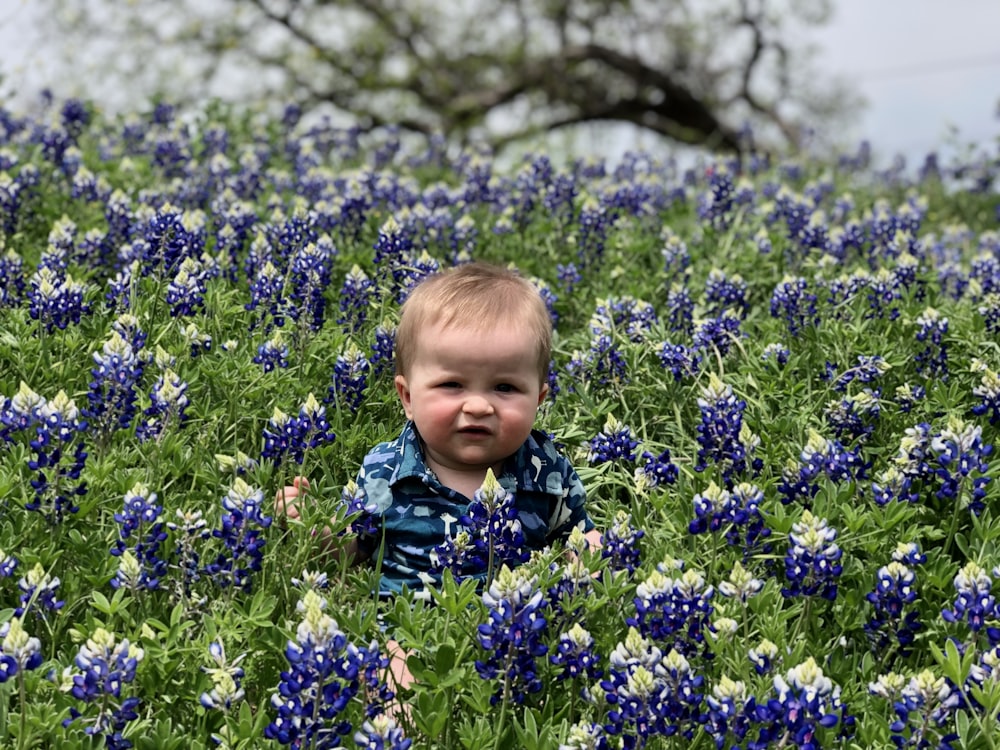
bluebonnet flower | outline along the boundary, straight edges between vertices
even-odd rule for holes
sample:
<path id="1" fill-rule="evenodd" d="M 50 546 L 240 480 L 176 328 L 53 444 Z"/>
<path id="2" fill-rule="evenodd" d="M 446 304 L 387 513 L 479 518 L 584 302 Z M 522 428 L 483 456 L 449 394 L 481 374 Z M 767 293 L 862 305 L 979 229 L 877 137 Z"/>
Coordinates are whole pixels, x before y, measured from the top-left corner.
<path id="1" fill-rule="evenodd" d="M 267 543 L 263 533 L 271 525 L 272 517 L 263 515 L 263 490 L 252 487 L 238 477 L 222 499 L 221 528 L 213 530 L 212 536 L 222 541 L 226 548 L 204 569 L 221 588 L 233 587 L 248 592 L 252 589 L 252 574 L 260 570 L 263 557 L 263 546 Z"/>
<path id="2" fill-rule="evenodd" d="M 935 469 L 931 463 L 933 456 L 931 445 L 934 436 L 931 426 L 927 423 L 920 423 L 912 427 L 905 428 L 897 454 L 893 459 L 893 466 L 905 475 L 911 481 L 927 481 L 935 478 Z"/>
<path id="3" fill-rule="evenodd" d="M 394 343 L 395 331 L 394 327 L 386 325 L 378 325 L 375 330 L 375 340 L 371 347 L 372 353 L 369 359 L 373 377 L 378 378 L 383 372 L 392 370 L 394 366 Z"/>
<path id="4" fill-rule="evenodd" d="M 289 311 L 296 320 L 306 322 L 310 331 L 319 331 L 324 321 L 326 303 L 325 292 L 330 283 L 330 265 L 336 252 L 328 237 L 321 237 L 316 242 L 310 243 L 296 252 L 292 257 L 289 270 L 291 289 Z"/>
<path id="5" fill-rule="evenodd" d="M 647 450 L 642 453 L 643 464 L 635 469 L 635 482 L 637 490 L 641 492 L 653 488 L 676 483 L 679 473 L 677 466 L 672 461 L 669 449 L 665 449 L 657 456 Z"/>
<path id="6" fill-rule="evenodd" d="M 711 481 L 708 488 L 693 498 L 695 517 L 689 524 L 689 533 L 696 534 L 723 531 L 728 545 L 742 547 L 744 560 L 758 551 L 758 542 L 770 536 L 770 529 L 765 527 L 759 508 L 764 493 L 756 486 L 749 483 L 739 483 L 730 492 Z"/>
<path id="7" fill-rule="evenodd" d="M 640 634 L 662 644 L 667 644 L 681 654 L 693 657 L 699 650 L 706 649 L 705 635 L 714 607 L 711 602 L 714 596 L 714 587 L 706 584 L 704 576 L 700 571 L 686 570 L 678 578 L 672 578 L 663 572 L 666 566 L 661 565 L 637 585 L 634 601 L 637 615 L 625 619 L 627 624 L 638 629 Z"/>
<path id="8" fill-rule="evenodd" d="M 311 392 L 295 417 L 289 416 L 276 407 L 268 424 L 264 429 L 264 445 L 261 457 L 273 459 L 277 466 L 287 454 L 297 463 L 301 465 L 304 460 L 305 452 L 313 449 L 322 444 L 331 442 L 336 438 L 325 415 L 325 409 Z"/>
<path id="9" fill-rule="evenodd" d="M 90 371 L 93 378 L 88 387 L 88 405 L 81 411 L 89 423 L 98 445 L 104 445 L 115 431 L 129 428 L 138 410 L 136 402 L 138 396 L 136 388 L 144 370 L 144 364 L 133 347 L 117 330 L 113 330 L 101 349 L 92 355 L 95 365 Z"/>
<path id="10" fill-rule="evenodd" d="M 231 473 L 240 476 L 246 475 L 247 473 L 256 469 L 259 465 L 257 461 L 241 451 L 237 451 L 235 455 L 219 454 L 214 455 L 219 471 L 223 473 Z"/>
<path id="11" fill-rule="evenodd" d="M 528 561 L 530 554 L 526 547 L 514 495 L 506 491 L 498 482 L 492 470 L 488 469 L 483 484 L 475 493 L 466 511 L 459 520 L 462 530 L 454 539 L 448 539 L 434 550 L 441 568 L 449 567 L 457 577 L 473 575 L 485 575 L 487 586 L 491 583 L 495 574 L 503 565 L 515 566 Z"/>
<path id="12" fill-rule="evenodd" d="M 639 342 L 643 341 L 646 334 L 657 321 L 654 307 L 649 303 L 630 296 L 612 297 L 598 300 L 589 322 L 590 333 L 595 336 L 609 335 L 620 333 L 632 341 Z"/>
<path id="13" fill-rule="evenodd" d="M 281 330 L 275 332 L 273 336 L 258 347 L 257 353 L 252 360 L 255 364 L 261 365 L 265 374 L 277 368 L 286 369 L 289 365 L 288 361 L 289 347 Z"/>
<path id="14" fill-rule="evenodd" d="M 340 316 L 337 321 L 345 334 L 353 334 L 358 332 L 367 320 L 368 313 L 376 298 L 376 285 L 356 263 L 346 276 L 340 291 L 339 300 Z"/>
<path id="15" fill-rule="evenodd" d="M 875 588 L 865 596 L 866 600 L 873 605 L 874 611 L 872 618 L 865 624 L 865 629 L 874 650 L 883 657 L 888 648 L 898 646 L 898 655 L 903 658 L 909 655 L 916 633 L 923 629 L 916 610 L 904 613 L 906 606 L 916 601 L 916 592 L 913 585 L 915 581 L 915 573 L 905 565 L 895 560 L 878 569 Z"/>
<path id="16" fill-rule="evenodd" d="M 624 571 L 630 576 L 635 573 L 641 563 L 641 546 L 638 541 L 646 534 L 642 529 L 637 529 L 632 523 L 631 515 L 623 510 L 617 510 L 612 522 L 603 533 L 602 537 L 601 558 L 609 561 L 608 568 L 612 573 L 620 571 Z"/>
<path id="17" fill-rule="evenodd" d="M 767 639 L 763 639 L 757 646 L 748 650 L 748 658 L 753 666 L 755 671 L 759 675 L 765 675 L 770 673 L 779 661 L 779 650 L 776 644 Z"/>
<path id="18" fill-rule="evenodd" d="M 560 669 L 557 680 L 576 679 L 581 678 L 592 682 L 602 677 L 602 670 L 600 666 L 600 655 L 594 652 L 594 640 L 590 633 L 577 622 L 569 630 L 560 634 L 559 641 L 554 651 L 549 658 L 550 662 Z"/>
<path id="19" fill-rule="evenodd" d="M 770 299 L 770 315 L 775 318 L 783 317 L 790 335 L 795 338 L 804 330 L 809 327 L 814 327 L 819 324 L 820 320 L 817 309 L 817 295 L 809 289 L 809 284 L 807 280 L 801 277 L 786 276 L 775 288 Z"/>
<path id="20" fill-rule="evenodd" d="M 895 466 L 890 466 L 877 474 L 871 485 L 873 498 L 877 505 L 884 506 L 893 501 L 915 503 L 920 500 L 920 495 L 913 486 L 913 478 Z"/>
<path id="21" fill-rule="evenodd" d="M 859 355 L 855 366 L 837 374 L 835 365 L 827 363 L 828 375 L 827 379 L 831 380 L 835 390 L 842 392 L 846 391 L 849 384 L 856 380 L 861 383 L 871 383 L 878 379 L 890 369 L 890 365 L 880 355 Z"/>
<path id="22" fill-rule="evenodd" d="M 864 317 L 870 319 L 884 319 L 894 320 L 899 317 L 900 311 L 897 303 L 902 297 L 903 290 L 900 285 L 900 278 L 888 269 L 883 268 L 878 270 L 873 274 L 857 277 L 858 283 L 863 283 L 868 303 L 868 310 Z"/>
<path id="23" fill-rule="evenodd" d="M 712 738 L 716 746 L 720 750 L 724 747 L 733 748 L 740 747 L 752 727 L 756 711 L 756 704 L 753 696 L 747 696 L 746 687 L 742 681 L 735 681 L 724 674 L 713 687 L 712 692 L 704 698 L 708 709 L 705 723 L 706 731 Z"/>
<path id="24" fill-rule="evenodd" d="M 941 315 L 936 309 L 928 307 L 916 321 L 920 327 L 916 335 L 918 341 L 925 344 L 924 348 L 917 352 L 914 359 L 917 373 L 929 378 L 947 379 L 949 373 L 948 368 L 948 349 L 944 339 L 949 329 L 949 323 L 948 318 Z"/>
<path id="25" fill-rule="evenodd" d="M 852 734 L 855 721 L 841 700 L 841 689 L 825 676 L 813 658 L 809 657 L 806 661 L 789 670 L 784 676 L 773 677 L 774 696 L 758 702 L 755 718 L 759 733 L 753 747 L 762 748 L 785 744 L 791 747 L 817 749 L 822 746 L 818 740 L 817 733 L 821 738 L 823 729 L 830 730 L 840 724 L 839 737 L 847 737 Z"/>
<path id="26" fill-rule="evenodd" d="M 992 250 L 981 252 L 970 261 L 969 276 L 970 282 L 977 282 L 983 296 L 1000 292 L 1000 259 L 995 257 Z"/>
<path id="27" fill-rule="evenodd" d="M 364 400 L 364 394 L 368 384 L 368 373 L 371 366 L 363 351 L 355 344 L 351 342 L 348 347 L 338 355 L 334 364 L 332 385 L 328 388 L 327 403 L 331 403 L 339 407 L 345 407 L 353 414 L 357 412 Z"/>
<path id="28" fill-rule="evenodd" d="M 151 404 L 144 412 L 145 419 L 137 425 L 136 435 L 140 442 L 152 440 L 160 441 L 168 426 L 182 426 L 187 419 L 186 410 L 190 402 L 186 394 L 188 385 L 168 367 L 157 380 L 150 394 Z"/>
<path id="29" fill-rule="evenodd" d="M 0 308 L 14 308 L 19 307 L 25 295 L 26 281 L 24 275 L 24 265 L 23 260 L 14 250 L 8 250 L 0 256 Z M 0 252 L 4 251 L 4 242 L 0 240 Z"/>
<path id="30" fill-rule="evenodd" d="M 716 644 L 732 640 L 736 635 L 739 630 L 739 624 L 735 619 L 723 616 L 717 618 L 709 624 L 708 628 L 711 638 L 712 643 Z"/>
<path id="31" fill-rule="evenodd" d="M 740 328 L 741 319 L 736 313 L 727 309 L 718 316 L 705 319 L 696 326 L 692 335 L 692 344 L 694 349 L 703 350 L 707 354 L 715 354 L 722 357 L 728 354 L 732 345 L 746 336 Z"/>
<path id="32" fill-rule="evenodd" d="M 80 413 L 73 401 L 61 390 L 51 401 L 41 400 L 33 414 L 34 437 L 29 441 L 35 457 L 28 462 L 29 469 L 39 472 L 31 482 L 34 492 L 34 499 L 24 505 L 27 510 L 42 512 L 52 523 L 60 523 L 67 513 L 76 513 L 78 509 L 72 497 L 86 494 L 86 483 L 79 481 L 87 456 L 81 435 L 87 430 L 87 423 L 80 419 Z M 22 391 L 28 388 L 22 383 Z M 73 453 L 69 459 L 70 447 Z"/>
<path id="33" fill-rule="evenodd" d="M 757 595 L 763 588 L 765 582 L 754 577 L 752 573 L 744 568 L 740 562 L 736 560 L 728 579 L 720 583 L 718 587 L 720 593 L 724 596 L 739 601 L 741 605 L 745 606 L 749 599 Z"/>
<path id="34" fill-rule="evenodd" d="M 247 654 L 242 654 L 230 663 L 226 657 L 223 643 L 218 640 L 210 643 L 209 652 L 215 666 L 202 668 L 210 677 L 212 681 L 212 690 L 202 693 L 199 697 L 200 704 L 207 709 L 220 710 L 227 714 L 244 696 L 245 692 L 241 686 L 241 681 L 244 675 L 244 670 L 238 665 Z"/>
<path id="35" fill-rule="evenodd" d="M 188 322 L 182 330 L 182 336 L 185 342 L 188 344 L 190 357 L 193 359 L 201 355 L 210 351 L 212 346 L 212 338 L 210 334 L 202 332 L 198 328 L 193 322 Z"/>
<path id="36" fill-rule="evenodd" d="M 990 425 L 1000 424 L 1000 375 L 980 360 L 974 359 L 971 365 L 973 372 L 982 373 L 980 384 L 973 388 L 973 394 L 981 400 L 976 404 L 970 409 L 974 415 L 979 416 L 987 415 Z"/>
<path id="37" fill-rule="evenodd" d="M 557 264 L 557 277 L 561 287 L 566 294 L 572 294 L 577 285 L 582 281 L 582 277 L 576 265 L 573 262 L 565 264 Z"/>
<path id="38" fill-rule="evenodd" d="M 611 335 L 602 334 L 592 337 L 590 347 L 584 355 L 576 351 L 566 369 L 572 376 L 583 382 L 587 382 L 602 386 L 610 384 L 621 385 L 629 382 L 628 365 L 620 349 Z"/>
<path id="39" fill-rule="evenodd" d="M 578 217 L 577 250 L 577 258 L 581 269 L 585 269 L 593 265 L 599 264 L 603 258 L 607 233 L 613 221 L 613 217 L 600 202 L 591 196 L 586 198 L 581 205 Z"/>
<path id="40" fill-rule="evenodd" d="M 19 564 L 19 560 L 14 555 L 10 555 L 2 549 L 0 549 L 0 578 L 12 577 Z"/>
<path id="41" fill-rule="evenodd" d="M 868 466 L 860 454 L 860 446 L 848 450 L 837 440 L 826 438 L 816 431 L 811 429 L 807 443 L 800 453 L 799 465 L 791 464 L 785 469 L 779 488 L 783 505 L 798 500 L 809 501 L 820 491 L 819 479 L 824 476 L 832 482 L 851 481 L 858 481 L 866 478 Z"/>
<path id="42" fill-rule="evenodd" d="M 354 740 L 358 747 L 367 750 L 409 750 L 412 744 L 412 740 L 405 737 L 403 730 L 392 717 L 383 714 L 364 721 L 361 728 L 354 733 Z"/>
<path id="43" fill-rule="evenodd" d="M 930 446 L 938 465 L 935 472 L 941 484 L 935 495 L 940 499 L 957 503 L 960 507 L 966 505 L 978 517 L 985 508 L 986 485 L 992 480 L 987 474 L 989 467 L 987 459 L 992 452 L 994 446 L 982 443 L 982 428 L 977 425 L 968 424 L 959 418 L 952 417 L 945 428 L 933 436 Z"/>
<path id="44" fill-rule="evenodd" d="M 587 460 L 592 466 L 610 462 L 634 462 L 636 458 L 636 450 L 639 444 L 630 427 L 617 420 L 613 415 L 609 415 L 601 432 L 589 441 L 589 450 Z"/>
<path id="45" fill-rule="evenodd" d="M 22 381 L 18 391 L 11 398 L 5 398 L 0 406 L 0 437 L 6 442 L 12 442 L 15 435 L 29 429 L 40 417 L 40 409 L 45 403 L 45 399 L 30 388 L 26 383 Z"/>
<path id="46" fill-rule="evenodd" d="M 845 396 L 838 400 L 829 402 L 824 412 L 827 423 L 833 428 L 837 439 L 844 442 L 852 442 L 865 443 L 875 429 L 875 424 L 881 412 L 880 391 L 867 388 L 857 394 Z"/>
<path id="47" fill-rule="evenodd" d="M 119 527 L 119 538 L 111 550 L 111 555 L 120 556 L 127 552 L 134 557 L 138 574 L 126 583 L 131 590 L 147 589 L 151 590 L 159 588 L 161 579 L 167 571 L 167 560 L 160 558 L 160 549 L 167 536 L 161 520 L 162 506 L 156 504 L 157 497 L 145 484 L 137 483 L 125 494 L 122 511 L 113 516 Z M 117 588 L 122 579 L 112 580 L 112 586 Z M 130 547 L 126 541 L 135 538 L 135 544 Z"/>
<path id="48" fill-rule="evenodd" d="M 266 322 L 265 330 L 270 331 L 274 326 L 283 327 L 288 310 L 288 304 L 283 295 L 285 281 L 283 273 L 269 259 L 261 268 L 250 287 L 251 299 L 244 307 L 248 311 L 255 311 L 259 307 L 263 308 L 250 325 L 250 330 Z"/>
<path id="49" fill-rule="evenodd" d="M 304 570 L 300 578 L 291 578 L 290 581 L 294 587 L 303 591 L 303 592 L 312 590 L 318 592 L 326 591 L 330 585 L 330 580 L 327 573 L 320 571 L 316 571 Z"/>
<path id="50" fill-rule="evenodd" d="M 547 591 L 548 605 L 551 611 L 553 624 L 577 621 L 582 617 L 581 607 L 582 599 L 593 593 L 593 576 L 583 556 L 589 545 L 582 531 L 575 529 L 566 543 L 566 549 L 574 554 L 562 565 L 559 577 Z M 551 569 L 556 571 L 556 566 L 552 564 Z"/>
<path id="51" fill-rule="evenodd" d="M 977 308 L 977 312 L 983 319 L 986 331 L 995 335 L 1000 334 L 1000 293 L 992 293 L 985 296 L 980 304 Z M 2 278 L 2 273 L 0 273 L 0 278 Z"/>
<path id="52" fill-rule="evenodd" d="M 664 263 L 663 268 L 664 276 L 679 287 L 685 282 L 690 274 L 691 256 L 686 244 L 680 236 L 668 226 L 664 226 L 660 234 L 660 238 L 663 242 L 661 253 Z"/>
<path id="53" fill-rule="evenodd" d="M 727 310 L 735 314 L 740 318 L 745 318 L 749 305 L 747 298 L 747 284 L 738 273 L 728 277 L 722 269 L 712 268 L 709 273 L 705 283 L 704 300 L 705 313 L 710 317 L 717 317 Z"/>
<path id="54" fill-rule="evenodd" d="M 114 277 L 107 282 L 107 290 L 104 296 L 108 309 L 112 311 L 123 311 L 129 309 L 132 305 L 139 266 L 138 261 L 132 261 L 118 270 Z"/>
<path id="55" fill-rule="evenodd" d="M 949 748 L 959 739 L 959 734 L 950 731 L 955 710 L 961 698 L 951 682 L 927 669 L 908 678 L 892 672 L 879 676 L 878 681 L 869 684 L 869 693 L 885 698 L 891 703 L 896 719 L 890 723 L 890 739 L 897 748 L 913 747 L 918 748 L 928 747 Z"/>
<path id="56" fill-rule="evenodd" d="M 731 387 L 714 374 L 710 372 L 709 383 L 703 389 L 697 401 L 701 417 L 697 430 L 699 447 L 695 470 L 701 472 L 713 465 L 718 467 L 725 483 L 730 486 L 739 476 L 750 470 L 754 475 L 763 467 L 760 459 L 751 458 L 752 450 L 758 440 L 743 423 L 743 414 L 747 402 L 736 397 Z"/>
<path id="57" fill-rule="evenodd" d="M 343 487 L 341 495 L 341 502 L 346 515 L 351 521 L 351 529 L 358 535 L 373 537 L 380 533 L 380 523 L 376 517 L 377 508 L 368 502 L 367 494 L 352 480 Z"/>
<path id="58" fill-rule="evenodd" d="M 335 441 L 335 435 L 326 417 L 326 410 L 310 392 L 305 402 L 301 405 L 298 413 L 294 441 L 289 447 L 292 458 L 300 465 L 304 459 L 305 451 L 314 449 L 323 444 Z"/>
<path id="59" fill-rule="evenodd" d="M 609 750 L 608 738 L 603 726 L 589 721 L 582 721 L 570 727 L 565 742 L 559 745 L 559 750 Z"/>
<path id="60" fill-rule="evenodd" d="M 965 622 L 972 634 L 977 634 L 985 627 L 992 643 L 1000 642 L 1000 630 L 992 626 L 987 626 L 987 622 L 996 619 L 998 615 L 995 596 L 991 593 L 993 581 L 988 572 L 974 561 L 969 561 L 956 575 L 953 582 L 956 593 L 956 597 L 951 608 L 942 611 L 942 618 L 949 623 Z"/>
<path id="61" fill-rule="evenodd" d="M 827 524 L 826 519 L 816 518 L 809 510 L 805 510 L 798 522 L 794 524 L 789 534 L 790 545 L 784 559 L 786 584 L 780 591 L 785 598 L 801 596 L 808 597 L 818 595 L 832 602 L 837 596 L 837 584 L 843 568 L 841 563 L 842 551 L 836 543 L 838 532 Z"/>
<path id="62" fill-rule="evenodd" d="M 44 326 L 46 334 L 57 328 L 63 330 L 71 323 L 79 323 L 83 314 L 90 313 L 90 305 L 84 301 L 86 286 L 73 280 L 69 275 L 55 270 L 48 266 L 40 266 L 30 279 L 30 288 L 27 295 L 30 304 L 28 313 L 32 319 L 40 321 Z"/>
<path id="63" fill-rule="evenodd" d="M 10 175 L 6 170 L 0 170 L 0 223 L 0 227 L 8 234 L 13 235 L 17 229 L 20 219 L 20 210 L 26 186 L 19 180 Z"/>
<path id="64" fill-rule="evenodd" d="M 452 255 L 450 259 L 454 265 L 461 262 L 462 258 L 470 256 L 477 246 L 479 230 L 475 220 L 468 214 L 464 214 L 454 221 L 452 239 L 451 238 Z"/>
<path id="65" fill-rule="evenodd" d="M 705 223 L 720 230 L 724 230 L 729 227 L 734 217 L 734 184 L 727 167 L 721 164 L 708 168 L 708 191 L 699 195 L 697 203 L 697 215 Z"/>
<path id="66" fill-rule="evenodd" d="M 684 656 L 673 650 L 665 655 L 656 645 L 641 636 L 635 628 L 630 628 L 625 641 L 618 644 L 611 654 L 606 678 L 599 683 L 609 707 L 605 729 L 608 733 L 620 737 L 621 747 L 629 749 L 644 747 L 651 737 L 679 735 L 690 740 L 702 720 L 700 715 L 702 677 L 695 674 Z"/>
<path id="67" fill-rule="evenodd" d="M 918 401 L 922 401 L 926 396 L 926 389 L 922 386 L 906 383 L 895 388 L 895 398 L 897 406 L 902 413 L 909 413 L 914 407 Z"/>
<path id="68" fill-rule="evenodd" d="M 0 626 L 0 685 L 23 672 L 37 669 L 43 662 L 40 639 L 30 636 L 24 628 L 21 618 L 16 616 Z M 27 707 L 22 706 L 22 711 Z"/>
<path id="69" fill-rule="evenodd" d="M 380 227 L 377 240 L 374 246 L 374 254 L 373 258 L 376 269 L 376 283 L 381 285 L 391 277 L 393 269 L 404 262 L 405 258 L 409 256 L 413 248 L 412 238 L 394 217 L 390 217 Z M 392 296 L 396 297 L 396 289 L 392 289 Z"/>
<path id="70" fill-rule="evenodd" d="M 175 601 L 186 602 L 192 594 L 194 585 L 200 580 L 202 571 L 200 565 L 201 554 L 198 548 L 198 543 L 210 538 L 211 534 L 206 528 L 207 524 L 201 511 L 183 511 L 179 509 L 175 511 L 176 521 L 168 521 L 165 526 L 174 533 L 175 539 L 171 568 L 180 571 L 180 575 L 173 578 L 174 586 L 171 595 Z"/>
<path id="71" fill-rule="evenodd" d="M 673 376 L 675 381 L 679 382 L 686 378 L 693 378 L 699 374 L 702 360 L 702 356 L 699 352 L 684 345 L 666 341 L 661 344 L 659 355 L 660 364 L 665 370 L 669 370 Z"/>
<path id="72" fill-rule="evenodd" d="M 765 346 L 760 357 L 762 361 L 769 361 L 773 359 L 779 367 L 783 367 L 787 364 L 790 353 L 788 349 L 783 344 L 777 343 L 770 343 Z"/>
<path id="73" fill-rule="evenodd" d="M 695 304 L 688 289 L 684 285 L 673 284 L 667 293 L 665 323 L 668 330 L 672 332 L 687 335 L 693 330 L 693 317 Z"/>
<path id="74" fill-rule="evenodd" d="M 144 657 L 143 649 L 130 643 L 128 639 L 118 640 L 116 634 L 99 627 L 80 649 L 74 661 L 76 670 L 69 667 L 63 672 L 60 688 L 78 700 L 96 707 L 96 715 L 86 716 L 74 706 L 70 710 L 70 717 L 62 722 L 65 728 L 79 720 L 84 726 L 87 736 L 103 735 L 106 747 L 110 750 L 125 750 L 133 746 L 132 742 L 124 738 L 123 733 L 128 723 L 138 718 L 139 697 L 123 697 L 123 688 L 134 681 L 138 664 Z"/>
<path id="75" fill-rule="evenodd" d="M 484 660 L 475 660 L 475 669 L 483 680 L 501 679 L 501 683 L 491 697 L 491 704 L 504 703 L 522 704 L 528 695 L 542 690 L 537 660 L 549 651 L 543 640 L 547 624 L 544 614 L 545 604 L 544 594 L 538 587 L 537 578 L 522 567 L 512 569 L 504 565 L 482 596 L 488 613 L 488 622 L 479 625 L 477 640 L 486 653 Z"/>
<path id="76" fill-rule="evenodd" d="M 919 544 L 915 542 L 899 542 L 892 554 L 892 559 L 897 562 L 914 566 L 924 564 L 927 560 L 927 555 L 921 551 Z"/>
<path id="77" fill-rule="evenodd" d="M 142 234 L 144 253 L 142 259 L 142 276 L 155 274 L 161 278 L 174 277 L 185 258 L 198 258 L 204 250 L 206 236 L 203 218 L 194 213 L 185 213 L 169 203 L 158 207 L 157 213 L 146 222 Z"/>

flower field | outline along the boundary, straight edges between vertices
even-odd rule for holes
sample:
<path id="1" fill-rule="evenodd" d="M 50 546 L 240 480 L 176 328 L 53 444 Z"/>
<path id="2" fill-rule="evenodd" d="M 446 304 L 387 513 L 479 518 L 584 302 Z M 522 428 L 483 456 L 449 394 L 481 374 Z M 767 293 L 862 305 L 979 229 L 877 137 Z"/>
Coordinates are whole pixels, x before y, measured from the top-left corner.
<path id="1" fill-rule="evenodd" d="M 26 116 L 0 109 L 0 746 L 14 748 L 792 748 L 1000 748 L 1000 609 L 990 588 L 1000 577 L 997 468 L 1000 431 L 1000 203 L 997 150 L 910 170 L 872 168 L 864 147 L 833 162 L 749 155 L 686 167 L 648 154 L 628 154 L 618 163 L 561 160 L 535 152 L 507 167 L 480 149 L 404 144 L 392 128 L 369 133 L 297 118 L 259 119 L 212 107 L 190 114 L 164 104 L 115 120 L 68 99 Z M 440 549 L 446 581 L 430 600 L 376 598 L 378 564 L 352 567 L 322 554 L 313 531 L 332 517 L 339 535 L 368 516 L 350 485 L 368 448 L 399 433 L 404 418 L 392 385 L 393 331 L 400 303 L 424 274 L 471 259 L 514 264 L 540 288 L 556 327 L 549 396 L 538 419 L 578 468 L 605 546 L 589 551 L 579 538 L 527 558 L 492 487 L 478 494 L 462 529 L 494 561 L 483 590 L 446 572 L 458 543 Z M 274 494 L 298 475 L 309 477 L 312 503 L 298 522 L 276 517 Z M 416 685 L 398 695 L 386 670 L 390 637 L 407 650 Z"/>

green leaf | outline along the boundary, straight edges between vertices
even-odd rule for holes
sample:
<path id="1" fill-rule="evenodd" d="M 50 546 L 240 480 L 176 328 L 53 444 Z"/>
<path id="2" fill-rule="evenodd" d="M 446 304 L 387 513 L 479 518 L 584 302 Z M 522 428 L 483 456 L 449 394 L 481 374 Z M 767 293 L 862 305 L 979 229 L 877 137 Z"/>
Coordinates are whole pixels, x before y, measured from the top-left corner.
<path id="1" fill-rule="evenodd" d="M 455 666 L 455 648 L 449 644 L 442 644 L 438 646 L 435 656 L 435 670 L 438 677 L 443 679 L 449 675 L 453 670 Z"/>
<path id="2" fill-rule="evenodd" d="M 109 616 L 114 614 L 115 609 L 105 595 L 98 591 L 93 591 L 91 595 L 92 605 L 96 609 L 104 614 Z"/>

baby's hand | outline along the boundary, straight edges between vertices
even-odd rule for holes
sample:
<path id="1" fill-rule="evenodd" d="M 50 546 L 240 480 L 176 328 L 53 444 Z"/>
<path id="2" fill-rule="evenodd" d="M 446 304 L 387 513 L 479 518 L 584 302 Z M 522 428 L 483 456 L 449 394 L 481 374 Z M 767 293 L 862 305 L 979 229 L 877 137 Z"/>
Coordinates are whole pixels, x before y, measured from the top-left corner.
<path id="1" fill-rule="evenodd" d="M 294 478 L 291 486 L 286 486 L 276 493 L 275 502 L 275 510 L 277 517 L 282 518 L 296 520 L 300 518 L 300 514 L 296 500 L 304 496 L 309 487 L 309 481 L 304 477 L 298 476 Z"/>

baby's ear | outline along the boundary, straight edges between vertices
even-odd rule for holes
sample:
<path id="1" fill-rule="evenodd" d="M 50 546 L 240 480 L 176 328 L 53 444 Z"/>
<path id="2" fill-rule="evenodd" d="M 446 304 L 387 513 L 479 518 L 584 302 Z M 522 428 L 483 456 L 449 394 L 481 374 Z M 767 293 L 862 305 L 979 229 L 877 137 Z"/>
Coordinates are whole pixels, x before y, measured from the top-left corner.
<path id="1" fill-rule="evenodd" d="M 540 406 L 547 396 L 549 391 L 549 387 L 547 382 L 542 382 L 538 399 L 538 406 Z"/>
<path id="2" fill-rule="evenodd" d="M 396 375 L 394 381 L 395 386 L 398 396 L 403 407 L 405 415 L 407 419 L 412 419 L 411 398 L 411 394 L 405 376 L 401 375 Z"/>

